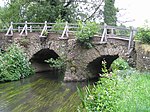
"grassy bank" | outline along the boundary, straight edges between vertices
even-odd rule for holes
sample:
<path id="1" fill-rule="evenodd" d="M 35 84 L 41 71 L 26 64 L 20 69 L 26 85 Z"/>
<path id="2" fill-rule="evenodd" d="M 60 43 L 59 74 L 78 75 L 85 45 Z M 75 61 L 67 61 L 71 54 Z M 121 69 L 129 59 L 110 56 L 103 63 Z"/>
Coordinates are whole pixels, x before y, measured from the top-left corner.
<path id="1" fill-rule="evenodd" d="M 111 77 L 103 78 L 100 79 L 96 85 L 93 86 L 95 87 L 88 87 L 83 91 L 79 90 L 80 97 L 82 101 L 82 107 L 81 105 L 79 111 L 92 112 L 149 112 L 150 110 L 150 73 L 141 73 L 135 70 L 131 69 L 126 69 L 128 70 L 123 70 L 115 71 L 117 72 L 111 74 Z M 109 76 L 110 74 L 107 74 L 106 72 L 105 76 Z"/>
<path id="2" fill-rule="evenodd" d="M 134 70 L 132 74 L 131 72 L 131 75 L 125 77 L 118 80 L 118 90 L 116 91 L 118 95 L 117 94 L 118 98 L 117 105 L 117 110 L 120 112 L 150 112 L 150 80 L 150 73 L 142 73 L 135 71 Z"/>

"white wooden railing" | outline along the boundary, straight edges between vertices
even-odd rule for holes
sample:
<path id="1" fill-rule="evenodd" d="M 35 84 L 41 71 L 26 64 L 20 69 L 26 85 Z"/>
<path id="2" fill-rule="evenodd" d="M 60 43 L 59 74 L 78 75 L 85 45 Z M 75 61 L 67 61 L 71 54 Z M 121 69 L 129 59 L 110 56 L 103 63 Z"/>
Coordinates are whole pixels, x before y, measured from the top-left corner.
<path id="1" fill-rule="evenodd" d="M 13 22 L 11 22 L 10 27 L 8 29 L 6 34 L 4 35 L 9 36 L 13 36 Z"/>
<path id="2" fill-rule="evenodd" d="M 44 37 L 44 33 L 48 32 L 47 31 L 47 21 L 45 21 L 45 24 L 42 31 L 40 35 L 40 37 Z"/>
<path id="3" fill-rule="evenodd" d="M 66 22 L 64 30 L 60 38 L 63 39 L 66 33 L 66 37 L 68 38 L 69 37 L 69 33 L 68 35 L 69 31 L 68 22 Z"/>
<path id="4" fill-rule="evenodd" d="M 39 36 L 40 37 L 44 37 L 46 36 L 45 33 L 54 32 L 56 31 L 53 28 L 57 23 L 48 23 L 46 20 L 45 23 L 39 23 L 27 22 L 27 21 L 24 23 L 15 23 L 11 22 L 10 26 L 7 31 L 5 35 L 8 36 L 13 36 L 14 31 L 15 32 L 19 32 L 20 36 L 27 36 L 28 34 L 28 32 L 41 32 Z M 110 26 L 106 24 L 102 25 L 104 26 L 100 26 L 101 32 L 98 33 L 98 34 L 100 38 L 100 43 L 106 43 L 109 38 L 120 39 L 129 41 L 128 46 L 128 51 L 129 49 L 130 51 L 133 46 L 134 35 L 136 30 L 132 27 L 128 28 L 115 26 Z M 75 33 L 77 31 L 78 25 L 76 24 L 65 22 L 67 23 L 59 23 L 63 27 L 64 25 L 64 30 L 61 31 L 61 36 L 59 38 L 61 39 L 65 39 L 69 38 L 69 34 L 71 33 Z M 117 34 L 118 29 L 119 30 L 122 31 L 127 31 L 129 35 L 123 36 Z"/>
<path id="5" fill-rule="evenodd" d="M 137 30 L 132 27 L 128 28 L 115 26 L 109 26 L 105 24 L 104 23 L 102 37 L 101 36 L 101 41 L 99 42 L 103 43 L 108 42 L 106 41 L 110 38 L 116 39 L 127 40 L 129 42 L 128 45 L 128 51 L 130 52 L 132 49 L 134 45 L 134 35 L 136 31 Z M 118 34 L 114 32 L 118 30 L 125 31 L 127 31 L 129 34 L 129 36 L 123 36 L 125 35 L 120 36 L 122 35 L 116 35 Z M 109 30 L 109 34 L 108 32 Z"/>
<path id="6" fill-rule="evenodd" d="M 20 34 L 22 37 L 24 32 L 26 34 L 23 36 L 27 36 L 28 34 L 27 29 L 28 31 L 27 21 L 25 21 L 25 24 Z"/>

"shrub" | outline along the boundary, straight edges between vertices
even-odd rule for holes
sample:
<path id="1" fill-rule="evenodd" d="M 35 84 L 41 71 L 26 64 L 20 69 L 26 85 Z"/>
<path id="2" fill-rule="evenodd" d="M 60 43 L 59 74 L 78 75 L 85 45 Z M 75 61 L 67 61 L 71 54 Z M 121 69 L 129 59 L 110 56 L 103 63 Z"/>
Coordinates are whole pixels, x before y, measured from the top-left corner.
<path id="1" fill-rule="evenodd" d="M 122 70 L 129 69 L 130 68 L 128 64 L 124 59 L 120 58 L 119 58 L 114 61 L 113 62 L 111 65 L 111 67 L 113 71 L 118 70 Z"/>
<path id="2" fill-rule="evenodd" d="M 87 21 L 84 25 L 80 20 L 78 23 L 78 29 L 76 33 L 76 36 L 77 40 L 79 43 L 87 48 L 91 48 L 92 46 L 91 40 L 94 35 L 95 34 L 100 30 L 98 26 L 95 22 L 91 22 Z"/>
<path id="3" fill-rule="evenodd" d="M 102 70 L 106 72 L 103 74 L 102 75 L 103 79 L 102 77 L 92 88 L 89 86 L 85 88 L 86 89 L 82 91 L 82 90 L 78 88 L 78 91 L 82 102 L 82 106 L 79 109 L 79 111 L 84 112 L 82 111 L 89 112 L 112 112 L 116 111 L 117 96 L 116 95 L 116 86 L 117 82 L 115 74 L 110 73 L 112 74 L 107 73 L 106 66 L 102 67 L 105 68 Z"/>
<path id="4" fill-rule="evenodd" d="M 22 46 L 26 47 L 30 44 L 30 40 L 27 38 L 22 38 L 19 40 L 19 44 Z"/>
<path id="5" fill-rule="evenodd" d="M 65 63 L 63 59 L 59 57 L 60 58 L 55 59 L 51 58 L 47 60 L 44 61 L 48 63 L 50 67 L 54 67 L 60 69 L 65 67 Z"/>
<path id="6" fill-rule="evenodd" d="M 63 18 L 62 20 L 59 16 L 59 18 L 57 18 L 55 22 L 56 22 L 52 28 L 52 32 L 53 31 L 57 33 L 60 33 L 61 35 L 61 31 L 62 33 L 65 27 L 65 23 Z"/>
<path id="7" fill-rule="evenodd" d="M 103 68 L 104 74 L 102 74 L 102 78 L 100 78 L 96 85 L 87 87 L 82 90 L 79 88 L 78 87 L 78 91 L 82 104 L 78 109 L 79 112 L 129 112 L 137 112 L 135 111 L 142 112 L 149 112 L 150 110 L 149 106 L 150 104 L 149 97 L 150 97 L 149 93 L 150 89 L 150 73 L 141 73 L 133 69 L 125 70 L 119 70 L 123 72 L 118 72 L 119 77 L 117 76 L 114 73 L 110 74 L 107 71 L 106 66 L 103 66 Z M 122 77 L 119 76 L 124 76 Z"/>
<path id="8" fill-rule="evenodd" d="M 43 34 L 44 36 L 48 36 L 48 31 L 44 31 Z"/>
<path id="9" fill-rule="evenodd" d="M 144 43 L 150 44 L 150 28 L 139 28 L 137 33 L 135 37 L 137 39 Z"/>
<path id="10" fill-rule="evenodd" d="M 22 49 L 17 45 L 11 45 L 6 51 L 6 52 L 2 54 L 1 52 L 0 55 L 0 82 L 9 81 L 18 80 L 22 78 L 24 78 L 34 73 L 32 68 L 31 68 L 30 64 L 27 59 Z"/>

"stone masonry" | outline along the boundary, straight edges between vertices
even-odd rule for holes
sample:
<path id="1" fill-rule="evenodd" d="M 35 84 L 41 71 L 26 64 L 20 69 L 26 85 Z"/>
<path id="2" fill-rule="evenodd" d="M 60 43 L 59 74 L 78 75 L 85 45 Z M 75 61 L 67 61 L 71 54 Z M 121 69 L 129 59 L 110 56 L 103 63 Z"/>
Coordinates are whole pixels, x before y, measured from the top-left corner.
<path id="1" fill-rule="evenodd" d="M 129 56 L 127 56 L 128 49 L 127 51 L 128 43 L 128 41 L 122 41 L 124 40 L 110 38 L 107 43 L 96 43 L 102 38 L 98 37 L 93 37 L 93 41 L 94 47 L 90 49 L 86 49 L 79 45 L 73 35 L 71 36 L 67 39 L 59 39 L 60 35 L 59 34 L 51 33 L 46 37 L 42 37 L 42 38 L 39 37 L 39 33 L 33 32 L 35 33 L 29 33 L 27 37 L 20 37 L 18 33 L 14 33 L 14 36 L 12 37 L 5 37 L 1 35 L 1 38 L 5 38 L 5 42 L 2 42 L 1 44 L 1 48 L 5 48 L 10 44 L 13 42 L 18 43 L 20 44 L 25 51 L 27 55 L 28 60 L 30 60 L 34 54 L 43 49 L 47 49 L 54 50 L 61 58 L 61 56 L 66 57 L 66 63 L 67 61 L 66 69 L 64 77 L 64 81 L 79 81 L 94 77 L 87 68 L 88 64 L 94 60 L 102 56 L 110 55 L 111 56 L 117 55 L 127 60 L 129 59 Z"/>

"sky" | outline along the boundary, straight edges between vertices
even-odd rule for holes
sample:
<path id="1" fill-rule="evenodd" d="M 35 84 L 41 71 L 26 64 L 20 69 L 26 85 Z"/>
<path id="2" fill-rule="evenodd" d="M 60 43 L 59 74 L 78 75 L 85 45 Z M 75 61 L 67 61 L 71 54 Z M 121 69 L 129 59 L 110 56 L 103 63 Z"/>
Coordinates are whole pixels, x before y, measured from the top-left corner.
<path id="1" fill-rule="evenodd" d="M 124 23 L 126 25 L 128 26 L 132 26 L 136 27 L 143 26 L 145 22 L 145 20 L 148 20 L 150 23 L 150 0 L 115 0 L 116 2 L 116 7 L 120 9 L 120 11 L 118 15 L 118 20 L 122 22 L 120 23 Z M 3 6 L 4 5 L 3 1 L 5 0 L 0 0 L 0 6 Z M 127 21 L 131 21 L 126 23 L 125 23 L 124 22 Z"/>
<path id="2" fill-rule="evenodd" d="M 116 7 L 118 7 L 120 9 L 127 9 L 125 10 L 120 10 L 121 16 L 119 17 L 118 18 L 123 21 L 133 21 L 131 22 L 125 23 L 127 24 L 125 25 L 138 27 L 140 26 L 144 26 L 146 20 L 148 20 L 150 23 L 150 0 L 116 0 Z"/>

